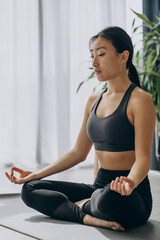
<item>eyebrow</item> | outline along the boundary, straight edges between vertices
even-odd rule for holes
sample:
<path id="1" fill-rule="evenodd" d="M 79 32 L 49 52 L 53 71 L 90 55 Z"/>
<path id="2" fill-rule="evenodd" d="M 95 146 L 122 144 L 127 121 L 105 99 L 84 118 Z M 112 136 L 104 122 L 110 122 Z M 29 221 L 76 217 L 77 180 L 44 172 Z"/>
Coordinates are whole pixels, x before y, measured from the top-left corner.
<path id="1" fill-rule="evenodd" d="M 103 47 L 98 47 L 96 50 L 96 51 L 100 49 L 106 49 L 108 48 L 101 46 Z M 93 49 L 90 49 L 90 52 L 93 52 Z"/>

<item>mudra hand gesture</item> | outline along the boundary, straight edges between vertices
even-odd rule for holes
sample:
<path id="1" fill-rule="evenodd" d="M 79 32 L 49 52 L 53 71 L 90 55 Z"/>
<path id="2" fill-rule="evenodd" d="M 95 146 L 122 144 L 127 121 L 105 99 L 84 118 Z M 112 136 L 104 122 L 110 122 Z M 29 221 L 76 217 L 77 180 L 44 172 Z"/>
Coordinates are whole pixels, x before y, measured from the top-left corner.
<path id="1" fill-rule="evenodd" d="M 16 184 L 22 184 L 26 182 L 34 179 L 34 173 L 31 171 L 25 171 L 16 167 L 12 167 L 11 170 L 10 174 L 7 172 L 5 172 L 5 174 L 10 181 Z M 19 177 L 15 177 L 14 174 L 14 172 L 18 172 L 19 173 Z"/>
<path id="2" fill-rule="evenodd" d="M 111 190 L 115 191 L 122 195 L 122 196 L 126 196 L 125 195 L 127 196 L 130 195 L 135 187 L 135 185 L 133 181 L 132 179 L 131 181 L 131 179 L 127 177 L 121 176 L 120 178 L 118 177 L 114 180 L 111 182 L 110 186 Z"/>

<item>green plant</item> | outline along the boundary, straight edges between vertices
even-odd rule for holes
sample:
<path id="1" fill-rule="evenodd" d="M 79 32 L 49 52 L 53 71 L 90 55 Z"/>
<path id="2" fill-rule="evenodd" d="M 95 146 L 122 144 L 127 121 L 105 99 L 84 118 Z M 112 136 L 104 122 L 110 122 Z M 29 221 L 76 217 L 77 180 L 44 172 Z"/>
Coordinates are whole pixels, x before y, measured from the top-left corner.
<path id="1" fill-rule="evenodd" d="M 145 15 L 141 14 L 138 13 L 132 10 L 138 18 L 142 19 L 143 23 L 141 26 L 135 27 L 135 19 L 134 19 L 132 24 L 133 30 L 133 38 L 135 34 L 136 34 L 138 29 L 142 28 L 141 34 L 143 34 L 142 43 L 142 49 L 136 51 L 133 57 L 133 61 L 138 71 L 140 77 L 140 81 L 142 88 L 146 91 L 151 94 L 155 107 L 158 117 L 160 114 L 160 17 L 157 17 L 157 23 L 155 23 L 149 20 Z M 89 77 L 84 81 L 82 81 L 79 85 L 77 89 L 77 93 L 83 84 L 88 82 L 91 79 L 95 78 L 95 72 L 93 71 L 93 67 L 88 67 L 91 71 L 91 73 Z M 144 32 L 142 27 L 146 27 L 150 30 L 145 32 Z M 103 84 L 102 89 L 106 88 L 107 87 L 107 83 Z M 93 92 L 94 92 L 98 85 L 103 83 L 98 83 L 96 87 L 94 87 Z"/>
<path id="2" fill-rule="evenodd" d="M 160 17 L 156 17 L 157 19 L 157 23 L 155 23 L 149 20 L 145 15 L 141 14 L 138 13 L 132 10 L 136 15 L 139 18 L 143 21 L 143 25 L 136 27 L 135 26 L 135 19 L 134 19 L 132 24 L 133 28 L 133 33 L 136 34 L 138 28 L 141 28 L 145 27 L 149 30 L 144 32 L 142 28 L 141 35 L 142 34 L 143 34 L 142 45 L 142 49 L 138 50 L 135 52 L 133 60 L 136 67 L 138 71 L 140 78 L 141 85 L 144 90 L 151 94 L 155 107 L 156 111 L 159 116 L 160 112 Z"/>

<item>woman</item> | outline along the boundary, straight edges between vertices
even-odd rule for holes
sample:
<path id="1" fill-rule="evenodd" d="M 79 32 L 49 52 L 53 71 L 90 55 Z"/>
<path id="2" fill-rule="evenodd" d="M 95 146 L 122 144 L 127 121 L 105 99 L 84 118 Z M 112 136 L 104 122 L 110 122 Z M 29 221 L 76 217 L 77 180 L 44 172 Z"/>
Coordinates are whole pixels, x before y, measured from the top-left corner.
<path id="1" fill-rule="evenodd" d="M 23 186 L 21 196 L 24 202 L 30 207 L 53 218 L 76 222 L 94 226 L 104 227 L 120 231 L 124 231 L 127 228 L 140 225 L 146 222 L 151 213 L 152 205 L 152 199 L 148 177 L 147 175 L 150 168 L 150 155 L 155 125 L 156 115 L 152 99 L 150 95 L 140 88 L 140 85 L 137 72 L 132 62 L 133 50 L 133 46 L 130 38 L 126 32 L 118 27 L 110 27 L 103 30 L 90 39 L 90 49 L 93 67 L 97 76 L 98 81 L 103 82 L 107 82 L 107 89 L 93 94 L 88 99 L 85 109 L 83 122 L 76 142 L 74 148 L 52 164 L 37 172 L 24 171 L 15 167 L 12 168 L 10 174 L 6 172 L 6 175 L 11 182 L 18 184 L 26 183 Z M 100 168 L 93 184 L 86 184 L 57 181 L 39 180 L 47 176 L 61 172 L 74 166 L 85 160 L 91 148 L 94 142 L 95 151 L 100 163 Z M 15 171 L 19 173 L 19 177 L 14 176 Z"/>

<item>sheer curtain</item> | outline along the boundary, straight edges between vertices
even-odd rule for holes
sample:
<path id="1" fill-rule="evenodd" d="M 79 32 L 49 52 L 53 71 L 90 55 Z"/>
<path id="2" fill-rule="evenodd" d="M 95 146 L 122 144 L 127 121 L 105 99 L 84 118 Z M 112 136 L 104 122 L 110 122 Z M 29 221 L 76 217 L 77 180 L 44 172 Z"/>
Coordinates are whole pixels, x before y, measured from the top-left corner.
<path id="1" fill-rule="evenodd" d="M 28 164 L 35 163 L 36 150 L 37 146 L 37 127 L 38 119 L 39 97 L 39 87 L 40 67 L 39 62 L 40 56 L 39 47 L 39 7 L 38 1 L 19 1 L 5 0 L 0 2 L 0 164 L 13 164 L 17 162 L 20 162 Z"/>
<path id="2" fill-rule="evenodd" d="M 90 81 L 76 95 L 76 90 L 79 83 L 88 77 L 89 55 L 88 42 L 90 37 L 95 34 L 103 28 L 110 25 L 117 25 L 122 27 L 127 30 L 127 14 L 130 10 L 128 0 L 37 0 L 0 0 L 0 120 L 0 165 L 22 165 L 31 167 L 35 167 L 39 164 L 47 164 L 54 161 L 73 147 L 82 123 L 84 108 L 87 100 L 97 82 L 96 80 Z M 88 157 L 88 163 L 93 162 L 94 151 L 92 149 Z M 142 2 L 137 0 L 133 2 Z"/>

